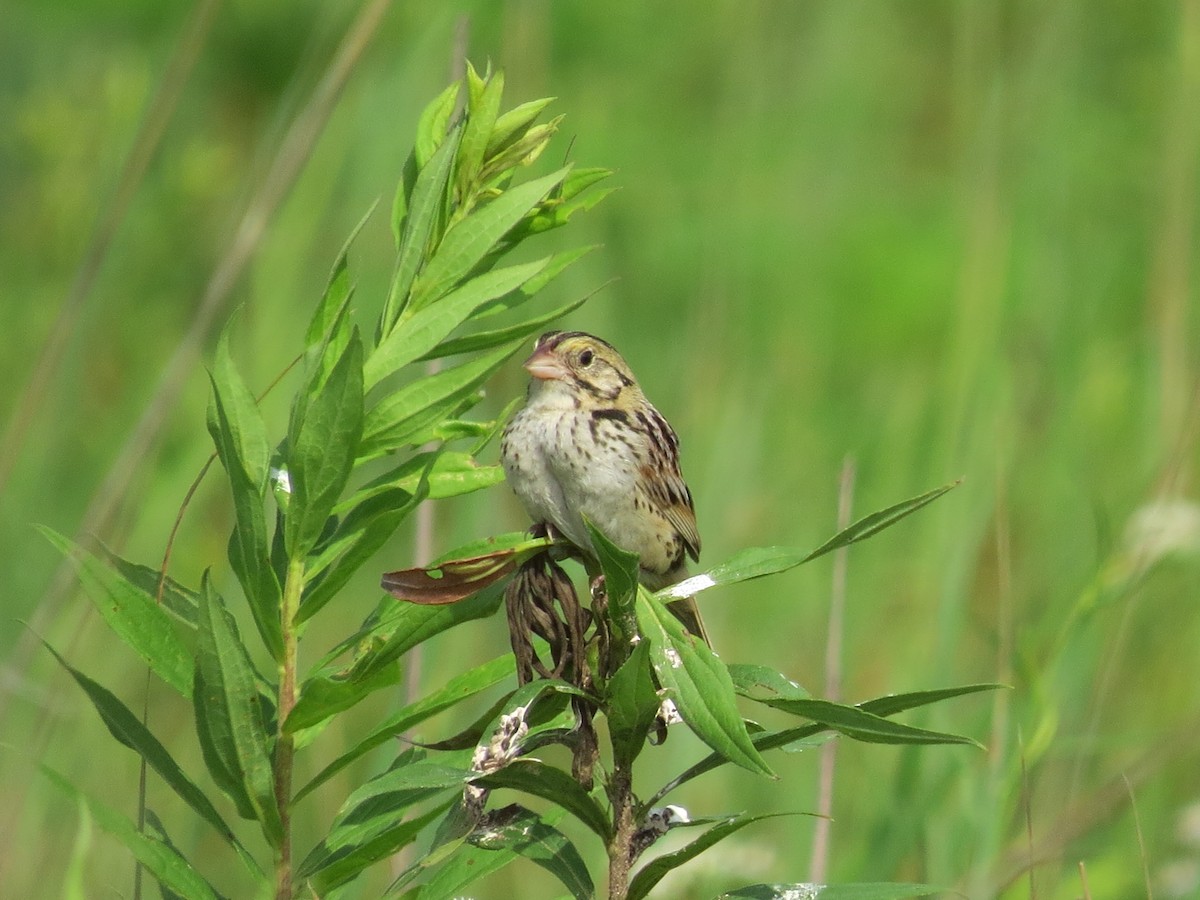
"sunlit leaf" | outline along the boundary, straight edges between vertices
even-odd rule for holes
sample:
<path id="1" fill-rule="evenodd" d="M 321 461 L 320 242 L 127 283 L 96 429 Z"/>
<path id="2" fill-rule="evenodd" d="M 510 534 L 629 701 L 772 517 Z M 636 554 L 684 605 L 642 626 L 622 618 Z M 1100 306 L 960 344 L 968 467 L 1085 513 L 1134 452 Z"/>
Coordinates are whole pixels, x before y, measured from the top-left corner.
<path id="1" fill-rule="evenodd" d="M 489 159 L 520 138 L 544 110 L 555 98 L 550 97 L 526 102 L 500 115 L 496 120 L 487 144 L 485 155 Z"/>
<path id="2" fill-rule="evenodd" d="M 433 256 L 422 271 L 413 289 L 413 301 L 409 308 L 410 314 L 439 298 L 470 272 L 508 231 L 566 177 L 570 168 L 564 168 L 541 178 L 535 179 L 509 189 L 450 228 Z"/>
<path id="3" fill-rule="evenodd" d="M 483 331 L 445 341 L 424 356 L 423 359 L 431 359 L 481 351 L 518 341 L 522 342 L 531 335 L 538 334 L 549 324 L 559 319 L 583 305 L 591 296 L 587 295 L 544 314 L 511 326 L 489 331 Z"/>
<path id="4" fill-rule="evenodd" d="M 612 837 L 612 829 L 604 809 L 572 776 L 562 770 L 533 759 L 517 759 L 500 770 L 477 781 L 479 785 L 491 788 L 508 788 L 547 799 L 574 816 L 607 843 Z"/>
<path id="5" fill-rule="evenodd" d="M 345 753 L 329 764 L 296 794 L 294 800 L 298 801 L 350 764 L 375 748 L 384 744 L 435 715 L 448 709 L 512 676 L 515 666 L 512 654 L 506 654 L 490 662 L 474 668 L 453 678 L 442 687 L 431 692 L 419 700 L 400 709 Z"/>
<path id="6" fill-rule="evenodd" d="M 627 763 L 635 759 L 642 749 L 659 709 L 660 703 L 651 674 L 648 643 L 642 640 L 633 649 L 628 657 L 608 681 L 606 709 L 614 756 Z"/>
<path id="7" fill-rule="evenodd" d="M 475 846 L 493 850 L 512 850 L 555 875 L 576 900 L 592 900 L 595 890 L 586 866 L 573 844 L 559 831 L 545 822 L 540 816 L 520 806 L 513 805 L 492 813 L 487 827 L 472 833 L 469 839 Z"/>
<path id="8" fill-rule="evenodd" d="M 305 680 L 298 700 L 287 720 L 287 729 L 293 732 L 316 725 L 330 716 L 355 705 L 375 690 L 394 683 L 399 676 L 395 662 L 413 647 L 450 628 L 468 621 L 493 615 L 502 603 L 502 590 L 493 585 L 461 603 L 433 607 L 402 603 L 387 597 L 382 614 L 374 615 L 354 637 L 337 649 L 341 651 L 358 647 L 355 659 L 347 666 L 339 667 L 331 663 L 320 667 Z"/>
<path id="9" fill-rule="evenodd" d="M 382 339 L 390 334 L 401 312 L 406 305 L 418 270 L 425 255 L 445 200 L 447 187 L 453 168 L 462 131 L 461 126 L 453 129 L 443 143 L 435 150 L 430 149 L 431 157 L 424 157 L 419 137 L 416 152 L 418 172 L 401 234 L 400 247 L 395 270 L 380 322 L 379 334 Z M 450 96 L 450 110 L 457 93 L 457 84 L 443 93 L 443 98 Z M 424 131 L 425 116 L 419 132 Z"/>
<path id="10" fill-rule="evenodd" d="M 117 697 L 101 685 L 70 665 L 53 647 L 46 643 L 47 648 L 87 695 L 113 737 L 120 743 L 142 756 L 148 764 L 187 805 L 214 828 L 238 853 L 252 871 L 261 874 L 261 870 L 205 794 L 180 768 L 168 751 L 133 712 Z"/>
<path id="11" fill-rule="evenodd" d="M 636 607 L 638 625 L 644 639 L 649 640 L 651 664 L 661 687 L 675 703 L 681 716 L 697 736 L 723 757 L 753 772 L 775 777 L 755 747 L 737 708 L 733 684 L 726 667 L 703 642 L 688 635 L 675 617 L 652 595 L 640 589 L 637 596 Z"/>
<path id="12" fill-rule="evenodd" d="M 42 534 L 69 559 L 76 569 L 81 583 L 102 617 L 117 635 L 136 652 L 155 674 L 183 696 L 191 696 L 193 673 L 192 654 L 180 636 L 169 614 L 151 596 L 87 551 L 52 529 L 39 527 Z"/>
<path id="13" fill-rule="evenodd" d="M 289 429 L 289 470 L 292 488 L 290 504 L 285 521 L 285 541 L 290 559 L 297 559 L 308 553 L 320 536 L 353 468 L 363 427 L 362 347 L 356 331 L 326 379 L 308 385 L 311 395 L 297 399 Z"/>
<path id="14" fill-rule="evenodd" d="M 469 280 L 434 304 L 418 311 L 391 332 L 368 358 L 363 371 L 365 388 L 369 390 L 384 378 L 429 352 L 482 305 L 515 291 L 547 267 L 550 256 L 532 262 L 489 271 Z"/>
<path id="15" fill-rule="evenodd" d="M 197 712 L 203 707 L 203 718 L 197 723 L 210 731 L 212 746 L 221 755 L 225 770 L 238 774 L 264 834 L 273 846 L 278 846 L 283 834 L 274 792 L 271 741 L 267 733 L 253 669 L 232 617 L 209 583 L 206 575 L 202 585 L 196 650 L 198 670 L 202 676 L 193 704 Z"/>
<path id="16" fill-rule="evenodd" d="M 514 343 L 488 354 L 470 360 L 460 365 L 420 379 L 389 395 L 369 411 L 366 417 L 362 442 L 359 451 L 360 461 L 370 459 L 404 446 L 435 422 L 441 421 L 463 396 L 472 391 L 519 349 L 520 345 Z"/>
<path id="17" fill-rule="evenodd" d="M 140 863 L 168 888 L 191 900 L 215 900 L 218 896 L 210 884 L 175 850 L 162 840 L 140 832 L 135 824 L 113 809 L 95 798 L 81 791 L 59 774 L 42 763 L 39 768 L 53 784 L 69 796 L 83 802 L 92 818 L 105 830 L 121 841 Z"/>
<path id="18" fill-rule="evenodd" d="M 936 894 L 954 894 L 948 888 L 917 884 L 897 883 L 857 883 L 835 884 L 793 883 L 789 884 L 754 884 L 722 894 L 717 900 L 800 900 L 903 900 L 907 898 L 928 896 Z"/>
<path id="19" fill-rule="evenodd" d="M 716 586 L 736 583 L 784 571 L 815 559 L 835 549 L 866 539 L 896 523 L 959 485 L 960 481 L 935 489 L 862 518 L 837 534 L 816 549 L 807 553 L 784 547 L 752 548 L 741 551 L 724 564 L 658 592 L 659 598 L 668 599 L 687 597 Z"/>
<path id="20" fill-rule="evenodd" d="M 484 81 L 477 90 L 472 86 L 467 118 L 460 150 L 457 178 L 460 192 L 465 195 L 473 184 L 478 174 L 497 119 L 504 86 L 503 72 L 496 72 Z M 470 85 L 474 70 L 468 62 L 468 80 Z"/>
<path id="21" fill-rule="evenodd" d="M 228 546 L 230 563 L 245 593 L 256 626 L 265 645 L 277 660 L 282 652 L 282 638 L 277 617 L 281 594 L 278 580 L 271 566 L 264 504 L 270 452 L 264 423 L 254 397 L 241 379 L 229 356 L 227 339 L 219 343 L 210 377 L 213 391 L 208 418 L 208 427 L 228 478 L 234 504 L 235 524 Z"/>
<path id="22" fill-rule="evenodd" d="M 707 849 L 752 823 L 775 817 L 779 814 L 754 816 L 744 815 L 730 816 L 707 830 L 698 838 L 679 850 L 656 857 L 641 868 L 629 883 L 628 900 L 639 900 L 649 895 L 650 891 L 671 871 L 694 858 Z"/>

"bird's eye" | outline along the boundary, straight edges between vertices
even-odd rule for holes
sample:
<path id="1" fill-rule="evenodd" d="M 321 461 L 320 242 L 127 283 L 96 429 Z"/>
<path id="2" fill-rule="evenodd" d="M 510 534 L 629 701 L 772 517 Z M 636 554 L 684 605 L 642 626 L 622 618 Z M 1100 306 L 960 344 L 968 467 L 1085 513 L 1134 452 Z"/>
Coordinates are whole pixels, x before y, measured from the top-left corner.
<path id="1" fill-rule="evenodd" d="M 586 367 L 590 366 L 594 358 L 594 353 L 590 350 L 585 350 L 580 353 L 579 362 L 582 367 Z"/>

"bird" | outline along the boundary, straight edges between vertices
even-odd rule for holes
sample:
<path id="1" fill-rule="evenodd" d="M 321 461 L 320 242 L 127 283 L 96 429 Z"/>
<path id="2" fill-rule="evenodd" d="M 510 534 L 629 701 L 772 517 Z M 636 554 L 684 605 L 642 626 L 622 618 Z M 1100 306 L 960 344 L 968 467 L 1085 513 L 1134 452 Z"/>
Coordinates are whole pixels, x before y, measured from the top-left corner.
<path id="1" fill-rule="evenodd" d="M 639 556 L 639 581 L 652 591 L 680 582 L 687 574 L 687 558 L 698 562 L 701 546 L 693 500 L 680 468 L 679 439 L 667 421 L 648 400 L 625 360 L 609 342 L 583 331 L 551 331 L 541 335 L 524 366 L 531 376 L 526 402 L 505 427 L 501 443 L 501 460 L 507 481 L 534 523 L 551 527 L 594 562 L 597 558 L 584 522 L 584 516 L 614 544 Z M 667 607 L 689 632 L 711 646 L 693 597 L 672 600 Z"/>

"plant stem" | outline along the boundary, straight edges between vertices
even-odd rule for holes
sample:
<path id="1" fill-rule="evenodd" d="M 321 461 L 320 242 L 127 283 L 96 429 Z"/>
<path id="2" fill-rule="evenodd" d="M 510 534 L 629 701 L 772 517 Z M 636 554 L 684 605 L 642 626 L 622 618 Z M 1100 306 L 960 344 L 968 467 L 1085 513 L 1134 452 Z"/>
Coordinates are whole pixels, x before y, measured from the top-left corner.
<path id="1" fill-rule="evenodd" d="M 619 753 L 614 760 L 613 768 L 607 790 L 613 810 L 613 837 L 608 847 L 609 865 L 609 900 L 625 900 L 628 893 L 632 851 L 632 843 L 636 828 L 634 817 L 634 798 L 632 788 L 632 771 L 631 760 L 623 759 Z"/>
<path id="2" fill-rule="evenodd" d="M 283 639 L 283 655 L 279 670 L 279 690 L 277 712 L 278 728 L 275 757 L 275 794 L 283 834 L 276 856 L 276 900 L 291 900 L 293 893 L 291 862 L 290 809 L 294 752 L 294 738 L 284 730 L 284 725 L 296 702 L 296 678 L 298 641 L 295 621 L 304 584 L 304 560 L 289 561 L 281 608 L 281 628 Z"/>

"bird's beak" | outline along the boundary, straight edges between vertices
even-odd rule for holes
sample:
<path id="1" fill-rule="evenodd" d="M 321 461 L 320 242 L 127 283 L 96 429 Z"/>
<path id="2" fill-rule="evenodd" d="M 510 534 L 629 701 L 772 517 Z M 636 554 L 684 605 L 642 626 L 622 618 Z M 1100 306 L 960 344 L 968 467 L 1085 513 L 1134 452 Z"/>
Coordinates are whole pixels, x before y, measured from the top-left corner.
<path id="1" fill-rule="evenodd" d="M 533 377 L 542 380 L 561 380 L 566 378 L 568 374 L 567 370 L 557 358 L 548 350 L 539 348 L 524 362 L 523 366 Z"/>

